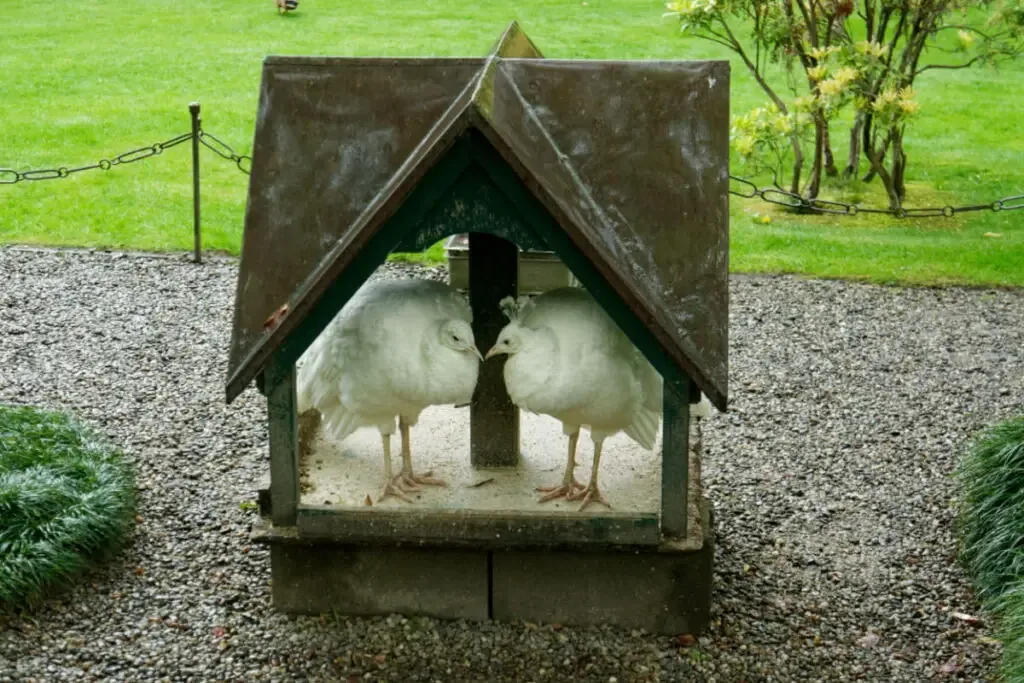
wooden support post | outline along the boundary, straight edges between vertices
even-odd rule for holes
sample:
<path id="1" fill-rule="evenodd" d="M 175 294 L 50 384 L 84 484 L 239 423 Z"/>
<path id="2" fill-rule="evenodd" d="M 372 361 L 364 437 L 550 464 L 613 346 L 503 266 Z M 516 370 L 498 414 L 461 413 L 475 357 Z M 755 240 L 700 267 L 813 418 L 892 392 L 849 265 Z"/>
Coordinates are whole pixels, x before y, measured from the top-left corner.
<path id="1" fill-rule="evenodd" d="M 267 388 L 271 476 L 270 491 L 272 520 L 275 526 L 295 526 L 299 496 L 298 447 L 298 429 L 295 368 L 291 366 L 290 371 L 273 374 L 284 377 L 280 382 Z"/>
<path id="2" fill-rule="evenodd" d="M 202 263 L 201 230 L 200 193 L 199 155 L 200 135 L 201 128 L 200 105 L 197 101 L 189 105 L 189 109 L 191 118 L 192 134 L 191 142 L 192 150 L 193 174 L 194 253 L 193 259 L 195 263 Z"/>
<path id="3" fill-rule="evenodd" d="M 663 535 L 679 538 L 685 538 L 687 531 L 689 475 L 690 398 L 692 381 L 687 379 L 682 392 L 672 382 L 665 382 L 663 400 L 663 436 L 661 510 Z"/>
<path id="4" fill-rule="evenodd" d="M 518 289 L 518 249 L 515 244 L 495 236 L 482 233 L 469 233 L 469 280 L 470 300 L 474 318 L 473 326 L 475 341 L 483 354 L 494 344 L 500 331 L 507 321 L 499 308 L 499 301 L 506 296 L 516 296 Z M 499 356 L 481 364 L 478 383 L 470 410 L 471 462 L 474 467 L 515 467 L 519 458 L 519 412 L 509 398 L 504 385 L 503 372 L 505 356 Z"/>

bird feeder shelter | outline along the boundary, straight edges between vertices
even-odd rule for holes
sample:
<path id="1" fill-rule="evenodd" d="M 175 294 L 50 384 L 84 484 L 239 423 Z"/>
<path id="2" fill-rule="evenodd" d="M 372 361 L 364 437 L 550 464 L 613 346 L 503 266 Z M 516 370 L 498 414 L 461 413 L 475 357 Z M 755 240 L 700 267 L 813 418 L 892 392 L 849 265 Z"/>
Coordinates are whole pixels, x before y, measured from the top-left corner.
<path id="1" fill-rule="evenodd" d="M 514 23 L 486 57 L 420 59 L 269 57 L 264 61 L 227 381 L 229 403 L 254 380 L 267 398 L 271 472 L 254 535 L 271 545 L 274 602 L 283 611 L 361 613 L 400 612 L 474 618 L 511 618 L 568 623 L 610 622 L 657 631 L 696 632 L 708 619 L 713 541 L 710 507 L 702 494 L 692 446 L 689 408 L 703 393 L 722 411 L 727 403 L 728 255 L 728 63 L 723 61 L 589 61 L 545 59 Z M 554 251 L 660 373 L 665 386 L 660 510 L 654 512 L 522 510 L 392 508 L 304 504 L 299 491 L 299 420 L 296 412 L 295 363 L 353 294 L 392 252 L 421 251 L 449 235 L 469 233 L 469 293 L 478 348 L 487 350 L 505 322 L 497 302 L 517 292 L 518 250 Z M 515 467 L 519 460 L 519 413 L 505 394 L 500 361 L 484 362 L 472 405 L 468 459 L 478 468 Z"/>

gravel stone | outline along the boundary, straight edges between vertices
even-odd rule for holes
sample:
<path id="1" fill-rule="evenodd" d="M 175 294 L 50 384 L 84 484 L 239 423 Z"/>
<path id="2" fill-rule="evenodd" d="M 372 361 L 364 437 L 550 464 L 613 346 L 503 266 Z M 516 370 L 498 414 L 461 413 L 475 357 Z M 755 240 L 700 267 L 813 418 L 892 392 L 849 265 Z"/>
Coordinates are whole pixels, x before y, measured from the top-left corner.
<path id="1" fill-rule="evenodd" d="M 268 467 L 263 399 L 253 387 L 226 407 L 223 386 L 238 264 L 233 259 L 212 257 L 196 266 L 185 257 L 9 247 L 0 251 L 0 401 L 71 410 L 122 446 L 137 470 L 140 502 L 134 540 L 117 558 L 32 616 L 0 620 L 0 681 L 621 681 L 986 680 L 1001 653 L 987 625 L 972 626 L 952 613 L 978 614 L 967 581 L 955 560 L 953 468 L 973 431 L 1024 411 L 1024 291 L 903 289 L 779 276 L 734 276 L 731 283 L 731 410 L 706 422 L 704 473 L 718 521 L 713 626 L 695 640 L 613 629 L 466 622 L 392 616 L 377 618 L 294 617 L 272 611 L 268 552 L 248 540 L 255 490 Z M 445 270 L 389 263 L 382 276 L 413 273 L 443 279 Z"/>

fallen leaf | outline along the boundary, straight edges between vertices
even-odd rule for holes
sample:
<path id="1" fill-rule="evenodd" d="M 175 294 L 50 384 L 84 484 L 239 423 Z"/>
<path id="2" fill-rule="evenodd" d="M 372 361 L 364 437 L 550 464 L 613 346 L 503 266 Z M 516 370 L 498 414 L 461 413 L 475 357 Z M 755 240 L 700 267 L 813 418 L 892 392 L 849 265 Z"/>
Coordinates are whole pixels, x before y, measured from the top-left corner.
<path id="1" fill-rule="evenodd" d="M 212 635 L 216 638 L 222 638 L 226 633 L 226 629 L 221 626 L 215 626 L 212 630 Z"/>
<path id="2" fill-rule="evenodd" d="M 137 524 L 141 524 L 143 522 L 143 518 L 139 515 L 135 515 L 134 520 Z"/>
<path id="3" fill-rule="evenodd" d="M 288 304 L 285 304 L 280 307 L 263 322 L 263 330 L 268 330 L 272 329 L 278 325 L 280 321 L 289 310 Z"/>
<path id="4" fill-rule="evenodd" d="M 862 647 L 869 648 L 873 647 L 877 645 L 880 639 L 878 635 L 873 633 L 869 631 L 866 635 L 857 640 L 857 644 Z"/>
<path id="5" fill-rule="evenodd" d="M 961 612 L 952 612 L 951 616 L 973 627 L 980 627 L 984 626 L 984 622 L 980 618 Z"/>
<path id="6" fill-rule="evenodd" d="M 687 633 L 688 634 L 682 634 L 677 637 L 677 643 L 679 647 L 688 648 L 693 646 L 697 643 L 695 636 L 691 634 Z"/>
<path id="7" fill-rule="evenodd" d="M 958 662 L 957 657 L 954 656 L 940 666 L 939 671 L 946 674 L 955 674 L 963 670 L 963 665 Z"/>
<path id="8" fill-rule="evenodd" d="M 986 232 L 982 235 L 987 238 L 998 238 L 1002 237 L 1002 233 L 988 232 Z"/>
<path id="9" fill-rule="evenodd" d="M 141 576 L 143 575 L 145 570 L 141 567 L 136 567 L 135 572 L 136 575 Z"/>
<path id="10" fill-rule="evenodd" d="M 373 504 L 371 497 L 367 494 L 366 497 L 364 501 L 364 506 L 372 506 Z"/>
<path id="11" fill-rule="evenodd" d="M 382 664 L 386 662 L 386 656 L 382 654 L 379 654 L 374 658 L 377 663 Z"/>
<path id="12" fill-rule="evenodd" d="M 478 488 L 494 481 L 493 477 L 490 478 L 487 478 L 469 485 L 468 484 L 468 488 Z"/>
<path id="13" fill-rule="evenodd" d="M 217 644 L 218 649 L 222 651 L 227 649 L 230 645 L 227 639 L 220 639 Z"/>

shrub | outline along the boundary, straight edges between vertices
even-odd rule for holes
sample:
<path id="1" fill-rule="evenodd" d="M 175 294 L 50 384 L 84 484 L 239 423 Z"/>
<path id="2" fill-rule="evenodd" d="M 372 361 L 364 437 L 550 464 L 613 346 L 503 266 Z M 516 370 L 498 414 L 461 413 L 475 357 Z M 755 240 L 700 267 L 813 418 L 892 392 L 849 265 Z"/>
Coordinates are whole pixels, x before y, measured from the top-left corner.
<path id="1" fill-rule="evenodd" d="M 134 491 L 132 475 L 118 452 L 66 415 L 29 408 L 0 406 L 0 609 L 30 606 L 49 592 L 66 586 L 95 561 L 116 548 L 125 537 L 133 518 Z"/>
<path id="2" fill-rule="evenodd" d="M 959 476 L 962 487 L 961 529 L 963 558 L 974 579 L 979 598 L 989 605 L 1024 575 L 1024 416 L 1000 424 L 987 431 L 972 446 L 960 469 Z"/>
<path id="3" fill-rule="evenodd" d="M 973 579 L 978 596 L 986 608 L 998 621 L 997 633 L 1004 646 L 1002 672 L 1005 679 L 1013 681 L 1024 680 L 1024 415 L 998 425 L 984 433 L 971 447 L 958 473 L 962 491 L 960 523 L 963 562 Z"/>

